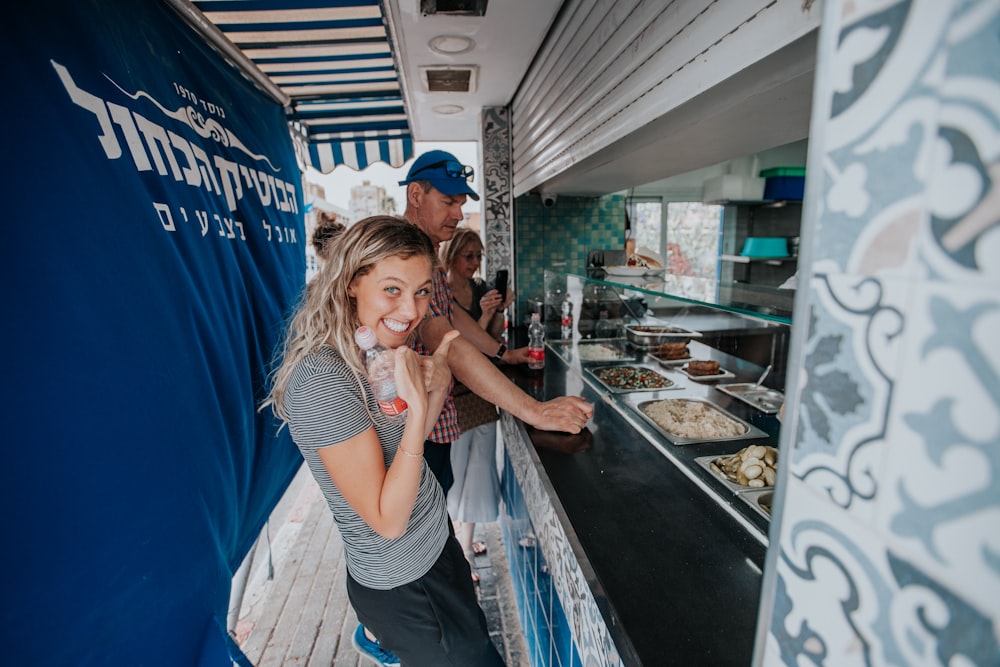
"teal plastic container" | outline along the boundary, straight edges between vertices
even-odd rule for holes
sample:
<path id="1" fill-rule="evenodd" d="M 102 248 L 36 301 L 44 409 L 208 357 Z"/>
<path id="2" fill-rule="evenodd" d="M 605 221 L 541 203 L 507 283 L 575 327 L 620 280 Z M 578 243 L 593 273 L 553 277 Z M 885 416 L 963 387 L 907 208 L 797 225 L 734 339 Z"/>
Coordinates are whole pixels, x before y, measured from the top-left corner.
<path id="1" fill-rule="evenodd" d="M 746 257 L 763 258 L 780 258 L 789 257 L 787 237 L 748 237 L 745 242 L 741 255 Z"/>

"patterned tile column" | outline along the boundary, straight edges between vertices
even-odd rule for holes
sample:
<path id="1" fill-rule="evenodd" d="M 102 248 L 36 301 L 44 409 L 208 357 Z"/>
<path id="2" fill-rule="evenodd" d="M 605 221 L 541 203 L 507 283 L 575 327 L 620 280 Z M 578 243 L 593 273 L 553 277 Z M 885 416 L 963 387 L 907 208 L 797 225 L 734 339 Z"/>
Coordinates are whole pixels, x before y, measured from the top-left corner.
<path id="1" fill-rule="evenodd" d="M 786 422 L 781 441 L 782 462 L 765 575 L 755 665 L 1000 665 L 1000 234 L 1000 2 L 983 0 L 826 0 L 823 7 L 803 229 L 800 289 L 796 297 Z"/>
<path id="2" fill-rule="evenodd" d="M 512 172 L 510 112 L 507 107 L 485 107 L 481 116 L 482 150 L 483 205 L 484 257 L 483 276 L 490 277 L 499 269 L 506 268 L 510 271 L 510 287 L 517 293 L 516 276 L 514 264 L 512 200 Z"/>

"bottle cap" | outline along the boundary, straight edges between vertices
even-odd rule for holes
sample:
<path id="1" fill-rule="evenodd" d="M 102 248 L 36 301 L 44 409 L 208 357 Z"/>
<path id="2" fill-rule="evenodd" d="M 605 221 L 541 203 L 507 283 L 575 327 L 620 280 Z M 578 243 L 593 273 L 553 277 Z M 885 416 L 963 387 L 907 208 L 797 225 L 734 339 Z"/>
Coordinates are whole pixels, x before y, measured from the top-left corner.
<path id="1" fill-rule="evenodd" d="M 364 325 L 358 327 L 355 333 L 355 341 L 363 350 L 367 350 L 375 346 L 377 342 L 377 338 L 374 331 Z"/>

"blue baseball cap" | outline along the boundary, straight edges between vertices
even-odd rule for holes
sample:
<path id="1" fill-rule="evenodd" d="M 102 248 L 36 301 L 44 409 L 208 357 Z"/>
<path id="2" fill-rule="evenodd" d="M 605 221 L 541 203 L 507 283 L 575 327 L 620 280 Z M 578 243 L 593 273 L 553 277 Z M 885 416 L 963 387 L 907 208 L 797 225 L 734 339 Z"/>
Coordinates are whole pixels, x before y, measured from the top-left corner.
<path id="1" fill-rule="evenodd" d="M 433 150 L 424 153 L 415 160 L 409 171 L 405 180 L 398 182 L 402 186 L 412 182 L 425 180 L 430 182 L 433 187 L 445 195 L 454 195 L 463 194 L 468 196 L 476 202 L 481 198 L 469 185 L 469 181 L 475 176 L 472 166 L 462 165 L 455 156 L 444 150 Z"/>

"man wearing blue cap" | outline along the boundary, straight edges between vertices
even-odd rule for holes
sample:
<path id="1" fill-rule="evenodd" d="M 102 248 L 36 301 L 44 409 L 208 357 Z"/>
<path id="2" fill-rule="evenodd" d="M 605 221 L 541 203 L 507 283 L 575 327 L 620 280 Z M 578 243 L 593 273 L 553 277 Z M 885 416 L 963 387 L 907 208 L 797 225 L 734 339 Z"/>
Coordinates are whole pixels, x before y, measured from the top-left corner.
<path id="1" fill-rule="evenodd" d="M 434 278 L 434 292 L 428 317 L 418 330 L 418 339 L 414 346 L 419 353 L 428 354 L 437 348 L 445 333 L 454 328 L 462 334 L 451 343 L 448 361 L 454 377 L 484 399 L 502 408 L 538 429 L 574 433 L 579 433 L 593 414 L 593 406 L 579 397 L 560 397 L 544 402 L 537 401 L 520 389 L 491 363 L 491 359 L 507 363 L 526 363 L 527 348 L 512 350 L 499 343 L 462 309 L 452 309 L 452 293 L 443 267 L 436 267 Z M 468 185 L 473 176 L 473 167 L 463 165 L 447 151 L 434 150 L 423 154 L 414 161 L 405 180 L 399 183 L 406 186 L 406 206 L 404 217 L 428 234 L 436 246 L 450 239 L 464 218 L 462 207 L 468 196 L 478 201 L 480 196 Z M 460 435 L 454 400 L 448 397 L 437 424 L 425 444 L 424 454 L 446 493 L 451 485 L 450 446 Z"/>

